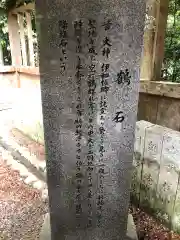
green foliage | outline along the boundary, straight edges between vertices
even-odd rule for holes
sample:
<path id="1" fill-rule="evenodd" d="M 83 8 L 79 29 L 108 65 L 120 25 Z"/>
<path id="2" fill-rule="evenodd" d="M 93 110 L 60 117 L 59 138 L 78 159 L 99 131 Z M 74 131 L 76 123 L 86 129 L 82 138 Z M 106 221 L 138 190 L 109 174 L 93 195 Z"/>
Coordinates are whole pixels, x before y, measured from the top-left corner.
<path id="1" fill-rule="evenodd" d="M 168 17 L 167 28 L 165 42 L 165 51 L 164 64 L 163 69 L 165 69 L 165 76 L 168 81 L 179 82 L 180 82 L 180 0 L 170 0 L 169 11 Z M 7 27 L 7 12 L 11 9 L 18 6 L 32 2 L 34 0 L 0 0 L 0 43 L 2 47 L 3 51 L 4 58 L 5 64 L 11 64 L 11 60 L 9 43 Z M 35 21 L 34 14 L 32 14 L 32 23 L 34 34 L 36 34 L 36 26 Z"/>
<path id="2" fill-rule="evenodd" d="M 12 9 L 16 7 L 18 7 L 24 4 L 27 4 L 33 1 L 31 0 L 1 0 L 0 3 L 0 15 L 4 14 L 8 12 Z"/>
<path id="3" fill-rule="evenodd" d="M 180 82 L 180 0 L 170 0 L 169 12 L 168 17 L 167 27 L 165 43 L 165 56 L 164 63 L 165 67 L 167 70 L 167 80 L 170 81 L 176 82 Z"/>
<path id="4" fill-rule="evenodd" d="M 4 60 L 4 64 L 7 65 L 11 65 L 11 58 L 9 42 L 8 32 L 7 25 L 7 16 L 5 15 L 1 16 L 0 17 L 0 44 L 3 52 Z"/>

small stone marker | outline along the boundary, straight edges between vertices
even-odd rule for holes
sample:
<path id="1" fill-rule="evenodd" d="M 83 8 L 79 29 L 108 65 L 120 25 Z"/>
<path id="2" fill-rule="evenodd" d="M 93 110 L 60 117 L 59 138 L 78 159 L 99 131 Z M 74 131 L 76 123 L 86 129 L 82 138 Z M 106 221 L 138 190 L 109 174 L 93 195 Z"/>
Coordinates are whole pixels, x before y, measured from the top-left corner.
<path id="1" fill-rule="evenodd" d="M 71 240 L 82 239 L 106 240 L 115 239 L 124 240 L 126 236 L 129 201 L 130 173 L 132 167 L 135 126 L 138 96 L 140 58 L 142 49 L 145 9 L 145 0 L 120 0 L 116 1 L 96 0 L 83 1 L 77 0 L 48 0 L 44 1 L 37 1 L 37 19 L 40 32 L 40 67 L 45 140 L 47 155 L 47 168 L 51 221 L 51 240 Z"/>

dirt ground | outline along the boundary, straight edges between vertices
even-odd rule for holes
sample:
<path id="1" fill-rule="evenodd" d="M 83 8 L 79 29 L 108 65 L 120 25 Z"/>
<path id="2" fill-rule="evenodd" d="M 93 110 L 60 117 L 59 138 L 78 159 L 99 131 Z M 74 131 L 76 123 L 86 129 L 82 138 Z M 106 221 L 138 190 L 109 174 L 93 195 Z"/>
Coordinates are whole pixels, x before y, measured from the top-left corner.
<path id="1" fill-rule="evenodd" d="M 43 202 L 40 196 L 40 192 L 25 184 L 23 182 L 18 172 L 12 170 L 3 162 L 0 156 L 0 240 L 34 240 L 39 239 L 39 235 L 40 231 L 43 221 L 43 216 L 47 211 L 47 203 Z"/>

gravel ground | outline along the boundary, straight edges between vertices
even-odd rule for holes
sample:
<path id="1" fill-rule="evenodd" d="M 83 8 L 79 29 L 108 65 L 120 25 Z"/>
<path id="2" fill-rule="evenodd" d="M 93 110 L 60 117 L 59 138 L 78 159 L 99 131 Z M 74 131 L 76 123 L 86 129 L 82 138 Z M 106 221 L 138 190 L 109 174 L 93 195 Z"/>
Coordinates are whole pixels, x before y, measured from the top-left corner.
<path id="1" fill-rule="evenodd" d="M 139 240 L 180 240 L 180 235 L 176 234 L 171 231 L 166 227 L 162 224 L 156 220 L 154 218 L 143 211 L 133 206 L 130 207 L 130 212 L 132 213 L 135 223 Z"/>
<path id="2" fill-rule="evenodd" d="M 39 239 L 39 235 L 40 231 L 43 221 L 43 216 L 48 210 L 48 204 L 43 202 L 40 191 L 37 190 L 26 184 L 22 181 L 21 177 L 18 172 L 13 170 L 6 164 L 7 156 L 4 156 L 0 149 L 0 240 L 35 240 Z M 7 89 L 1 89 L 0 100 L 0 133 L 3 135 L 10 131 L 14 125 L 13 120 L 15 116 L 13 115 L 16 111 L 10 110 L 2 111 L 6 106 L 14 107 L 19 94 L 18 91 Z M 17 133 L 17 141 L 24 140 L 22 145 L 27 145 L 28 150 L 33 154 L 37 155 L 40 159 L 44 160 L 44 147 L 40 145 L 33 142 L 25 141 L 21 135 Z M 19 102 L 21 99 L 19 97 Z"/>
<path id="3" fill-rule="evenodd" d="M 43 216 L 47 211 L 48 208 L 46 203 L 43 202 L 40 196 L 40 192 L 25 184 L 23 182 L 18 172 L 10 169 L 3 160 L 5 159 L 0 158 L 0 239 L 5 240 L 34 240 L 39 239 L 39 235 L 40 231 L 43 221 Z"/>

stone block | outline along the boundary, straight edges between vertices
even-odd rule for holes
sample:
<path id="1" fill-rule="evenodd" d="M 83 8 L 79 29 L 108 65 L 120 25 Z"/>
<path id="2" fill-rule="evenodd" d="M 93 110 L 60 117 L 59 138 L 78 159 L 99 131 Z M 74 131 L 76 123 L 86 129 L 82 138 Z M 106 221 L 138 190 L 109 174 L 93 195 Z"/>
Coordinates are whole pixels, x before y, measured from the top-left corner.
<path id="1" fill-rule="evenodd" d="M 47 213 L 44 218 L 44 222 L 41 230 L 40 236 L 40 240 L 51 240 L 51 234 L 50 221 L 50 217 L 49 213 Z M 128 215 L 127 233 L 127 240 L 138 240 L 136 229 L 136 226 L 135 226 L 133 218 L 131 214 Z"/>
<path id="2" fill-rule="evenodd" d="M 146 129 L 151 127 L 155 125 L 151 123 L 143 120 L 140 121 L 136 122 L 135 135 L 135 141 L 134 150 L 135 152 L 139 152 L 142 156 L 143 153 L 143 150 L 145 138 Z"/>
<path id="3" fill-rule="evenodd" d="M 136 194 L 139 198 L 141 206 L 147 207 L 153 210 L 157 218 L 159 218 L 169 224 L 170 224 L 176 228 L 180 227 L 180 206 L 180 193 L 179 181 L 180 153 L 180 133 L 165 127 L 156 125 L 150 125 L 144 129 L 143 126 L 148 124 L 138 122 L 136 129 L 136 139 L 135 152 L 138 148 L 143 150 L 138 150 L 139 152 L 143 152 L 141 165 L 140 178 L 136 178 L 137 182 L 133 189 Z M 144 147 L 141 148 L 141 143 L 139 140 L 143 132 L 144 136 Z M 136 174 L 140 165 L 135 166 Z M 133 184 L 134 184 L 134 179 L 132 180 Z"/>
<path id="4" fill-rule="evenodd" d="M 132 182 L 131 186 L 132 194 L 134 201 L 139 201 L 140 187 L 140 183 L 142 172 L 142 167 L 144 151 L 144 145 L 145 141 L 146 129 L 147 129 L 153 126 L 154 124 L 151 123 L 143 120 L 136 122 L 135 135 L 134 151 L 133 162 L 133 167 Z"/>
<path id="5" fill-rule="evenodd" d="M 140 61 L 142 50 L 145 9 L 145 0 L 121 0 L 112 2 L 99 0 L 81 1 L 74 0 L 58 1 L 48 0 L 44 2 L 37 1 L 36 7 L 39 24 L 42 31 L 39 43 L 40 51 L 40 69 L 44 127 L 47 158 L 48 189 L 50 205 L 52 232 L 52 238 L 58 240 L 64 237 L 68 240 L 79 238 L 106 240 L 118 238 L 124 240 L 126 235 L 127 220 L 129 203 L 130 170 L 132 166 L 133 156 L 134 134 L 138 98 Z"/>

